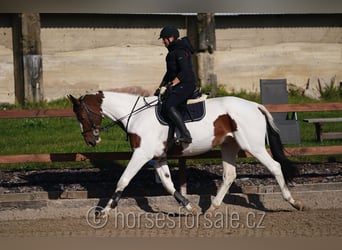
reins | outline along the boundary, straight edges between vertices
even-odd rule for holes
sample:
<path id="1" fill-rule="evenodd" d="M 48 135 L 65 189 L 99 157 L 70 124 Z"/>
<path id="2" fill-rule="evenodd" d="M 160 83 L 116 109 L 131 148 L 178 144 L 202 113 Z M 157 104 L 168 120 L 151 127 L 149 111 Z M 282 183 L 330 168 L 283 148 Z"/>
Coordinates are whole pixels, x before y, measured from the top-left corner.
<path id="1" fill-rule="evenodd" d="M 128 117 L 125 129 L 126 135 L 126 141 L 128 141 L 128 135 L 129 137 L 127 130 L 128 132 L 128 128 L 129 122 L 133 114 L 135 114 L 154 106 L 150 104 L 152 104 L 158 101 L 158 99 L 155 100 L 149 103 L 146 100 L 144 96 L 143 99 L 145 103 L 145 105 L 141 107 L 136 110 L 135 109 L 136 105 L 137 105 L 139 100 L 141 96 L 138 96 L 137 101 L 136 99 L 135 103 L 132 108 L 131 112 L 127 115 L 117 120 L 117 121 L 120 120 L 120 121 L 124 119 L 128 116 Z"/>
<path id="2" fill-rule="evenodd" d="M 128 117 L 125 129 L 126 133 L 126 141 L 128 141 L 128 135 L 127 130 L 128 132 L 128 127 L 130 119 L 132 116 L 135 108 L 140 98 L 140 97 L 139 95 L 134 105 L 133 106 L 133 107 Z"/>

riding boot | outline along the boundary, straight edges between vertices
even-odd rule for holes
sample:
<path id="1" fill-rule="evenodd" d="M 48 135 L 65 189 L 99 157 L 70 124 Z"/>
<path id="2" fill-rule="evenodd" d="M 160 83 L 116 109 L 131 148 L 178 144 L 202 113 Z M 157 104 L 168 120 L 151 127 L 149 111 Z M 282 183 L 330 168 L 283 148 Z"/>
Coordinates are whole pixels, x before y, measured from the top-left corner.
<path id="1" fill-rule="evenodd" d="M 181 134 L 179 138 L 176 138 L 176 143 L 184 142 L 185 143 L 191 143 L 192 141 L 192 139 L 190 133 L 186 127 L 184 123 L 181 115 L 178 110 L 174 107 L 170 107 L 168 111 L 168 116 L 179 130 Z"/>
<path id="2" fill-rule="evenodd" d="M 170 123 L 169 127 L 167 143 L 167 152 L 166 150 L 167 155 L 171 155 L 173 154 L 174 146 L 175 143 L 173 137 L 174 139 L 175 127 L 171 124 Z"/>

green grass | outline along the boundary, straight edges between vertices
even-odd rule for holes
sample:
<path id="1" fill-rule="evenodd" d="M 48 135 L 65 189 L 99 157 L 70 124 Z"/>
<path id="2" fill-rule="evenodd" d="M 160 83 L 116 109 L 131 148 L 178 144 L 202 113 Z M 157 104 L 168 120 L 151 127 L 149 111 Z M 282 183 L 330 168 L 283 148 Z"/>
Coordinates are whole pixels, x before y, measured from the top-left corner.
<path id="1" fill-rule="evenodd" d="M 126 134 L 118 127 L 110 128 L 109 130 L 101 132 L 102 142 L 95 147 L 90 147 L 85 144 L 83 138 L 80 133 L 80 128 L 78 123 L 75 118 L 25 118 L 21 119 L 0 119 L 0 130 L 2 134 L 0 142 L 0 155 L 23 154 L 54 153 L 100 152 L 108 152 L 131 151 L 130 146 L 126 139 Z M 329 145 L 341 145 L 341 140 L 326 140 L 322 143 L 316 142 L 314 125 L 303 122 L 303 119 L 317 117 L 342 117 L 342 111 L 328 111 L 326 112 L 298 112 L 298 119 L 300 123 L 301 137 L 302 141 L 300 145 L 285 145 L 288 146 L 306 146 Z M 87 162 L 70 162 L 68 163 L 32 163 L 10 164 L 0 164 L 0 169 L 23 169 L 74 166 L 78 166 L 87 167 L 92 165 Z M 38 104 L 21 107 L 13 105 L 0 105 L 0 109 L 52 109 L 61 108 L 59 109 L 71 108 L 70 102 L 66 98 L 52 102 L 45 102 Z M 260 102 L 259 94 L 243 91 L 238 92 L 234 91 L 228 93 L 219 85 L 218 96 L 232 95 L 255 101 Z M 297 160 L 306 161 L 342 161 L 342 155 L 336 156 L 322 156 L 296 157 Z M 300 103 L 317 102 L 317 100 L 310 99 L 290 93 L 289 98 L 289 103 Z M 324 129 L 328 131 L 342 131 L 342 124 L 338 123 L 324 124 Z M 326 97 L 323 101 L 328 102 L 339 101 L 334 93 L 332 98 Z M 204 163 L 218 163 L 221 161 L 214 159 L 208 159 Z M 238 161 L 256 161 L 252 159 L 242 159 Z M 195 160 L 188 163 L 193 162 L 195 164 L 205 160 Z M 103 124 L 111 123 L 108 119 L 104 119 Z M 204 88 L 203 92 L 211 92 Z"/>
<path id="2" fill-rule="evenodd" d="M 22 119 L 0 119 L 0 130 L 3 131 L 0 143 L 1 155 L 26 154 L 62 153 L 95 152 L 107 152 L 130 151 L 130 146 L 126 139 L 126 134 L 118 127 L 110 128 L 109 130 L 101 132 L 101 137 L 102 141 L 95 147 L 90 147 L 86 145 L 81 134 L 79 125 L 75 118 L 26 118 Z M 25 169 L 50 168 L 68 166 L 72 167 L 77 166 L 89 166 L 90 162 L 70 162 L 66 163 L 27 163 L 5 164 L 0 164 L 0 169 Z M 105 119 L 104 124 L 109 123 L 109 119 Z"/>
<path id="3" fill-rule="evenodd" d="M 73 153 L 78 152 L 98 152 L 121 151 L 128 150 L 125 140 L 125 134 L 118 127 L 101 133 L 102 141 L 99 145 L 93 148 L 86 145 L 80 132 L 80 128 L 75 118 L 37 118 L 33 119 L 4 119 L 0 121 L 0 129 L 7 132 L 3 133 L 0 145 L 2 155 L 7 154 L 49 153 L 52 152 L 54 153 L 69 152 Z"/>

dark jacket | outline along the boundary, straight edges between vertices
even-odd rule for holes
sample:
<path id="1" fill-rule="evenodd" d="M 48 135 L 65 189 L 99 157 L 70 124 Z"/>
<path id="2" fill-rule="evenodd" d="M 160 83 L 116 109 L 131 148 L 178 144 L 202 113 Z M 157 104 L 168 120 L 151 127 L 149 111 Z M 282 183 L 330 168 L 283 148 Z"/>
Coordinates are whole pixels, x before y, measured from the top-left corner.
<path id="1" fill-rule="evenodd" d="M 195 84 L 196 80 L 195 75 L 193 69 L 191 56 L 194 52 L 194 49 L 187 38 L 185 36 L 184 38 L 177 40 L 169 45 L 167 48 L 169 52 L 166 57 L 166 65 L 167 71 L 163 79 L 163 82 L 167 83 L 171 81 L 176 77 L 180 80 L 181 83 L 190 83 Z"/>

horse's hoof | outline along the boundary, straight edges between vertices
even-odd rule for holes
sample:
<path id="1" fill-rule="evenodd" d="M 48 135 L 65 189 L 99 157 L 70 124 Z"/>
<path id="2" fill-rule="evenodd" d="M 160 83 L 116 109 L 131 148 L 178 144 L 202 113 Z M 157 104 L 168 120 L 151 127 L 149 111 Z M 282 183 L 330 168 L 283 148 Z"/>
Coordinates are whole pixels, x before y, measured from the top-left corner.
<path id="1" fill-rule="evenodd" d="M 211 214 L 215 212 L 215 210 L 219 209 L 217 208 L 219 207 L 212 204 L 211 205 L 205 212 L 205 214 Z"/>
<path id="2" fill-rule="evenodd" d="M 95 212 L 95 218 L 98 219 L 104 219 L 108 217 L 108 212 L 104 211 L 106 210 L 100 210 L 102 211 Z"/>
<path id="3" fill-rule="evenodd" d="M 93 207 L 89 209 L 87 213 L 86 218 L 88 225 L 95 229 L 99 229 L 105 227 L 108 221 L 109 215 L 105 210 L 100 207 Z"/>
<path id="4" fill-rule="evenodd" d="M 304 203 L 303 205 L 302 201 L 298 200 L 297 199 L 293 205 L 293 207 L 300 211 L 303 211 L 305 208 Z"/>
<path id="5" fill-rule="evenodd" d="M 195 206 L 194 206 L 189 203 L 189 204 L 185 206 L 186 210 L 192 214 L 193 215 L 199 215 L 201 213 L 199 208 Z"/>
<path id="6" fill-rule="evenodd" d="M 201 214 L 201 212 L 199 208 L 198 207 L 194 207 L 191 209 L 191 213 L 196 216 Z"/>

